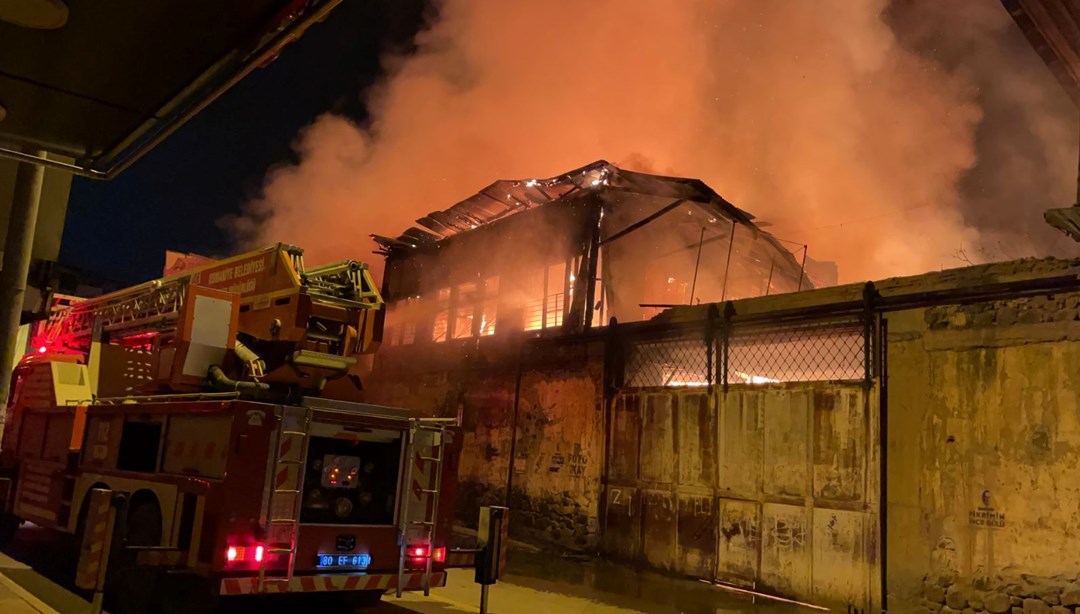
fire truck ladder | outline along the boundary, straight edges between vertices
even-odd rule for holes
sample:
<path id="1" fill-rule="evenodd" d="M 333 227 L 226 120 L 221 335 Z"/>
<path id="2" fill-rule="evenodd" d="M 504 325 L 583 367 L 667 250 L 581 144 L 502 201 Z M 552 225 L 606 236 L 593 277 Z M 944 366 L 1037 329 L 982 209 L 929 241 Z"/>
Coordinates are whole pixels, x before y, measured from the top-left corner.
<path id="1" fill-rule="evenodd" d="M 276 446 L 277 450 L 272 472 L 267 507 L 267 547 L 259 566 L 258 591 L 263 592 L 268 583 L 289 583 L 294 575 L 299 534 L 306 461 L 313 417 L 313 408 L 283 406 L 281 410 Z M 280 556 L 288 556 L 288 562 L 284 574 L 267 576 L 266 567 L 271 560 L 275 560 Z M 283 533 L 287 535 L 285 539 L 278 538 Z"/>
<path id="2" fill-rule="evenodd" d="M 425 559 L 423 586 L 425 596 L 429 595 L 431 575 L 435 546 L 435 538 L 447 431 L 445 421 L 417 419 L 411 420 L 405 458 L 410 470 L 406 472 L 408 479 L 405 485 L 405 491 L 412 489 L 419 494 L 426 494 L 431 498 L 424 502 L 424 513 L 421 520 L 412 520 L 409 515 L 409 504 L 411 497 L 407 495 L 402 498 L 401 525 L 399 531 L 400 548 L 398 578 L 396 596 L 401 597 L 409 545 L 410 529 L 415 529 L 425 543 Z M 427 433 L 431 435 L 431 445 L 426 456 L 417 454 L 417 433 Z M 431 466 L 432 470 L 425 481 L 423 473 L 418 479 L 414 477 L 416 471 L 426 466 Z"/>
<path id="3" fill-rule="evenodd" d="M 51 344 L 60 340 L 75 344 L 76 348 L 89 345 L 95 326 L 100 326 L 103 332 L 125 335 L 151 330 L 158 331 L 174 327 L 185 298 L 187 289 L 187 277 L 147 282 L 119 292 L 94 298 L 77 301 L 65 306 L 59 306 L 53 310 L 44 326 L 44 339 Z"/>

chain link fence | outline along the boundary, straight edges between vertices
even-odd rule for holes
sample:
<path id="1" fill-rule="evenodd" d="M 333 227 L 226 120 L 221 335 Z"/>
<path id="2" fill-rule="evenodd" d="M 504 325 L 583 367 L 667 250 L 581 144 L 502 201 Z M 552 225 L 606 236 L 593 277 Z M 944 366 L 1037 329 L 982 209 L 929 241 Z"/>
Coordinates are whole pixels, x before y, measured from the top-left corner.
<path id="1" fill-rule="evenodd" d="M 700 338 L 684 338 L 641 341 L 632 343 L 627 354 L 624 385 L 630 387 L 707 386 L 713 382 L 714 365 L 713 354 L 708 345 Z"/>
<path id="2" fill-rule="evenodd" d="M 870 367 L 867 327 L 861 320 L 797 322 L 769 327 L 731 326 L 725 335 L 723 330 L 709 330 L 706 322 L 699 331 L 682 331 L 673 337 L 630 339 L 625 344 L 625 366 L 622 385 L 629 388 L 706 386 L 716 383 L 732 385 L 796 382 L 864 380 Z"/>
<path id="3" fill-rule="evenodd" d="M 864 380 L 866 372 L 866 353 L 863 324 L 856 322 L 842 323 L 816 323 L 759 331 L 734 331 L 728 342 L 726 380 L 727 384 L 760 384 L 767 383 L 854 380 Z"/>

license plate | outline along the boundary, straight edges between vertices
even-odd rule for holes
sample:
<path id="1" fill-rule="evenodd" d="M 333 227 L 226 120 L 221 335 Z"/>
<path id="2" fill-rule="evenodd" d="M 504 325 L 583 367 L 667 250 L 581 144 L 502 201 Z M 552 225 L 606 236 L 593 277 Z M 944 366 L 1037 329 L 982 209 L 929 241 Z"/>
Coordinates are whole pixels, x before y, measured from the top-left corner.
<path id="1" fill-rule="evenodd" d="M 371 564 L 371 556 L 368 554 L 317 554 L 316 567 L 322 569 L 366 569 Z"/>

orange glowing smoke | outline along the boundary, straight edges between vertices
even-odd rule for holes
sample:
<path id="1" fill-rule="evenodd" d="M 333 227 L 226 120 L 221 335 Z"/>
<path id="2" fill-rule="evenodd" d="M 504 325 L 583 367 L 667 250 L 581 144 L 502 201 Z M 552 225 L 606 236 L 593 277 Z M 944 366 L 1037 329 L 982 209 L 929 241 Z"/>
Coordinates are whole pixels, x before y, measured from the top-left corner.
<path id="1" fill-rule="evenodd" d="M 807 242 L 814 259 L 838 261 L 842 281 L 913 273 L 957 265 L 956 252 L 980 243 L 980 230 L 965 220 L 958 183 L 976 161 L 975 132 L 982 116 L 977 92 L 970 79 L 902 46 L 883 16 L 885 0 L 590 0 L 445 0 L 438 19 L 418 37 L 416 54 L 389 62 L 389 76 L 369 99 L 370 126 L 365 129 L 338 115 L 324 114 L 302 133 L 297 146 L 300 163 L 270 170 L 263 194 L 231 227 L 246 242 L 288 241 L 307 248 L 310 262 L 364 255 L 372 246 L 368 233 L 396 236 L 422 214 L 448 207 L 497 178 L 549 177 L 603 157 L 628 169 L 700 178 L 739 206 L 774 224 L 768 229 L 781 238 Z M 984 17 L 988 29 L 1015 28 L 997 0 L 965 3 Z"/>

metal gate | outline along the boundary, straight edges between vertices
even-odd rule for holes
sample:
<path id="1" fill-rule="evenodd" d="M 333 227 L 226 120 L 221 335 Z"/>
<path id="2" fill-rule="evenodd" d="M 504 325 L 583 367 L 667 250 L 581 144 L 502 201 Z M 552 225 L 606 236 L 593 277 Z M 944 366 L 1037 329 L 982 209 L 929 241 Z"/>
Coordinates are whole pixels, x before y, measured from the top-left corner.
<path id="1" fill-rule="evenodd" d="M 662 569 L 807 602 L 861 611 L 880 605 L 878 386 L 875 378 L 868 377 L 870 338 L 864 327 L 847 322 L 751 331 L 713 337 L 654 339 L 632 343 L 626 358 L 625 385 L 615 393 L 610 405 L 603 544 L 609 554 Z"/>
<path id="2" fill-rule="evenodd" d="M 878 524 L 876 432 L 875 390 L 855 385 L 833 384 L 798 384 L 760 389 L 734 388 L 719 396 L 718 542 L 716 580 L 823 605 L 849 605 L 864 611 L 872 602 L 877 582 Z"/>

